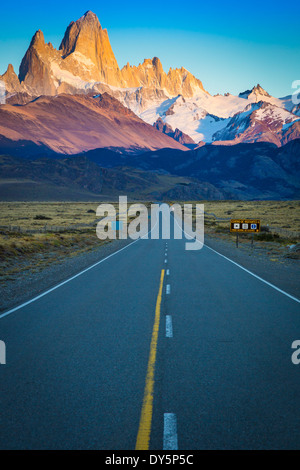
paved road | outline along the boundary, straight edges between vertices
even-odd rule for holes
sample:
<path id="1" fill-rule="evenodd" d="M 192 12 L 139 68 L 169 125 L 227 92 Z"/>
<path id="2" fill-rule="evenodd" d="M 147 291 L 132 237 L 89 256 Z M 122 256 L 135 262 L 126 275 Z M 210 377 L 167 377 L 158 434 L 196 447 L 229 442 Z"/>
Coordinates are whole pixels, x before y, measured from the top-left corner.
<path id="1" fill-rule="evenodd" d="M 139 429 L 150 424 L 149 449 L 241 449 L 300 448 L 300 408 L 299 403 L 300 367 L 291 362 L 291 343 L 300 337 L 300 312 L 299 303 L 248 273 L 207 247 L 199 251 L 185 251 L 185 240 L 139 240 L 63 285 L 8 315 L 0 318 L 0 339 L 6 342 L 8 364 L 0 366 L 0 449 L 135 449 Z M 146 392 L 151 353 L 154 370 L 153 390 Z M 142 412 L 147 392 L 152 402 L 144 417 Z"/>

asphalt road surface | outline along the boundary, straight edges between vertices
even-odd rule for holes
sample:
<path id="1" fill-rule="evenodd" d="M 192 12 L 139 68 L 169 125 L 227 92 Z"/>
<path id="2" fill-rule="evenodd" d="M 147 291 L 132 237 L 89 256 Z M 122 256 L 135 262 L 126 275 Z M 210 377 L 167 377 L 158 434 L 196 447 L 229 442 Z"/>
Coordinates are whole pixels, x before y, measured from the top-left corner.
<path id="1" fill-rule="evenodd" d="M 218 449 L 300 449 L 300 366 L 292 363 L 292 342 L 300 339 L 300 302 L 253 275 L 206 246 L 198 251 L 185 251 L 185 240 L 142 239 L 133 243 L 27 304 L 0 315 L 0 339 L 6 343 L 6 364 L 0 365 L 0 449 L 96 449 L 117 450 L 134 449 L 173 450 Z"/>

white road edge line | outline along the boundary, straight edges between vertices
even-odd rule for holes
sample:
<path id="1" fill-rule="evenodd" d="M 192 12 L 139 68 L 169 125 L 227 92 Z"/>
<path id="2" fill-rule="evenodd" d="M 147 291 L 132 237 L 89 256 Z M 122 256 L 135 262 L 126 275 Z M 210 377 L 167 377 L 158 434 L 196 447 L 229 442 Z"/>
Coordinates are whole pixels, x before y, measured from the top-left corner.
<path id="1" fill-rule="evenodd" d="M 67 283 L 73 280 L 81 275 L 97 266 L 113 256 L 119 253 L 130 246 L 149 235 L 156 226 L 158 222 L 156 222 L 155 226 L 145 235 L 135 240 L 124 247 L 113 253 L 109 255 L 103 259 L 92 265 L 80 272 L 68 279 L 51 288 L 39 295 L 30 300 L 23 303 L 1 314 L 0 315 L 0 319 L 3 318 L 28 305 L 48 294 L 62 286 Z"/>
<path id="2" fill-rule="evenodd" d="M 0 319 L 22 308 L 39 299 L 60 287 L 67 283 L 71 281 L 100 264 L 108 259 L 113 256 L 127 248 L 138 241 L 140 240 L 138 239 L 127 245 L 119 250 L 109 255 L 103 259 L 92 265 L 68 279 L 62 282 L 50 289 L 49 289 L 41 294 L 26 302 L 4 313 L 0 314 Z"/>
<path id="3" fill-rule="evenodd" d="M 178 450 L 178 446 L 177 425 L 177 421 L 176 414 L 172 413 L 164 413 L 164 420 L 163 441 L 163 450 Z"/>
<path id="4" fill-rule="evenodd" d="M 211 248 L 204 243 L 204 246 L 212 251 L 230 262 L 246 272 L 264 283 L 269 286 L 298 303 L 300 303 L 299 299 L 289 294 L 281 289 L 277 287 L 273 284 L 265 280 L 259 276 L 250 271 L 239 264 L 235 262 L 229 258 L 215 250 Z M 185 235 L 187 235 L 185 231 L 179 225 L 175 217 L 174 218 L 174 219 L 176 223 Z"/>
<path id="5" fill-rule="evenodd" d="M 265 280 L 259 276 L 250 271 L 232 260 L 206 245 L 203 245 L 207 248 L 222 257 L 238 267 L 254 277 L 271 287 L 286 296 L 298 303 L 300 303 L 299 299 L 289 294 L 281 289 L 277 287 L 273 284 Z"/>
<path id="6" fill-rule="evenodd" d="M 172 316 L 170 315 L 166 315 L 166 337 L 169 338 L 173 338 L 173 331 L 172 320 Z"/>

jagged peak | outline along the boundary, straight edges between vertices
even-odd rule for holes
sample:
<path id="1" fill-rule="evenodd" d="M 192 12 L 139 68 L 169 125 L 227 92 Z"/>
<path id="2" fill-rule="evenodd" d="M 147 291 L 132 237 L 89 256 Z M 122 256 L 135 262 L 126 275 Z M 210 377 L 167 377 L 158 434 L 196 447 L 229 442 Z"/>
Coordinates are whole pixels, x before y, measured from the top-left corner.
<path id="1" fill-rule="evenodd" d="M 97 15 L 90 10 L 88 10 L 82 17 L 78 19 L 75 23 L 79 24 L 90 23 L 94 23 L 101 28 L 101 25 Z"/>
<path id="2" fill-rule="evenodd" d="M 9 62 L 7 69 L 3 75 L 1 76 L 3 79 L 10 80 L 14 80 L 17 76 L 14 69 L 13 65 L 10 63 Z"/>
<path id="3" fill-rule="evenodd" d="M 98 19 L 97 15 L 90 10 L 87 10 L 83 16 L 81 17 L 84 18 L 96 18 L 98 21 Z"/>
<path id="4" fill-rule="evenodd" d="M 9 74 L 15 73 L 13 65 L 10 63 L 9 63 L 7 68 L 6 73 Z"/>
<path id="5" fill-rule="evenodd" d="M 27 82 L 32 88 L 36 87 L 39 91 L 46 89 L 46 93 L 54 93 L 58 87 L 60 93 L 69 86 L 67 80 L 58 86 L 62 70 L 69 72 L 85 81 L 92 81 L 101 82 L 120 87 L 136 87 L 140 86 L 155 87 L 160 90 L 166 90 L 172 96 L 179 92 L 192 97 L 200 88 L 204 90 L 201 82 L 184 67 L 169 70 L 168 75 L 164 70 L 160 59 L 156 56 L 144 59 L 143 63 L 136 66 L 131 66 L 128 61 L 121 72 L 111 47 L 106 29 L 102 29 L 96 14 L 89 10 L 78 19 L 70 23 L 66 30 L 58 52 L 51 43 L 46 43 L 42 31 L 38 30 L 33 37 L 30 46 L 21 63 L 19 74 L 19 80 L 23 82 L 27 76 Z M 41 76 L 37 77 L 37 69 Z"/>
<path id="6" fill-rule="evenodd" d="M 154 66 L 160 64 L 161 66 L 161 62 L 159 58 L 155 56 L 156 57 L 150 58 L 145 58 L 143 61 L 142 65 L 148 65 L 146 64 L 152 65 Z"/>
<path id="7" fill-rule="evenodd" d="M 160 59 L 157 57 L 153 57 L 152 60 L 152 64 L 155 66 L 160 66 L 162 65 Z"/>
<path id="8" fill-rule="evenodd" d="M 264 90 L 260 84 L 258 84 L 252 88 L 251 92 L 255 94 L 259 94 L 264 96 L 268 96 L 270 97 L 269 93 L 265 90 Z"/>
<path id="9" fill-rule="evenodd" d="M 7 68 L 7 69 L 3 75 L 0 75 L 0 80 L 4 82 L 5 84 L 5 88 L 7 92 L 19 92 L 20 90 L 20 83 L 17 74 L 15 73 L 13 65 L 10 63 Z M 3 88 L 3 83 L 2 86 Z"/>
<path id="10" fill-rule="evenodd" d="M 84 15 L 74 22 L 73 20 L 67 28 L 59 48 L 59 50 L 62 50 L 65 56 L 74 51 L 78 38 L 82 35 L 90 34 L 89 31 L 94 31 L 94 34 L 97 34 L 97 31 L 102 30 L 102 28 L 98 18 L 92 11 L 88 10 Z"/>
<path id="11" fill-rule="evenodd" d="M 40 29 L 36 31 L 31 41 L 30 47 L 34 46 L 36 47 L 40 45 L 45 45 L 45 41 L 43 32 Z"/>
<path id="12" fill-rule="evenodd" d="M 242 98 L 248 99 L 250 95 L 254 95 L 258 96 L 258 95 L 270 97 L 269 93 L 265 90 L 262 87 L 259 83 L 251 89 L 249 89 L 239 94 L 238 96 Z"/>
<path id="13" fill-rule="evenodd" d="M 145 58 L 143 61 L 142 65 L 148 65 L 146 64 L 152 65 L 152 59 L 148 58 Z M 139 65 L 141 65 L 140 63 Z"/>

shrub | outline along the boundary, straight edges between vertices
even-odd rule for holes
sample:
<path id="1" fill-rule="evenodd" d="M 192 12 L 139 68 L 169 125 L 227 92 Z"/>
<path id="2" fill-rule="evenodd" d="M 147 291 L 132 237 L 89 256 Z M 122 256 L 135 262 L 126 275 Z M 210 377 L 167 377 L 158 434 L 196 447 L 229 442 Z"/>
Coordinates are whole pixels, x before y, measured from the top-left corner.
<path id="1" fill-rule="evenodd" d="M 51 219 L 53 218 L 49 217 L 42 215 L 36 215 L 34 218 L 34 220 L 53 220 Z"/>
<path id="2" fill-rule="evenodd" d="M 275 241 L 279 242 L 280 240 L 280 236 L 276 233 L 273 234 L 271 233 L 262 232 L 258 234 L 253 235 L 255 240 L 264 241 Z"/>

